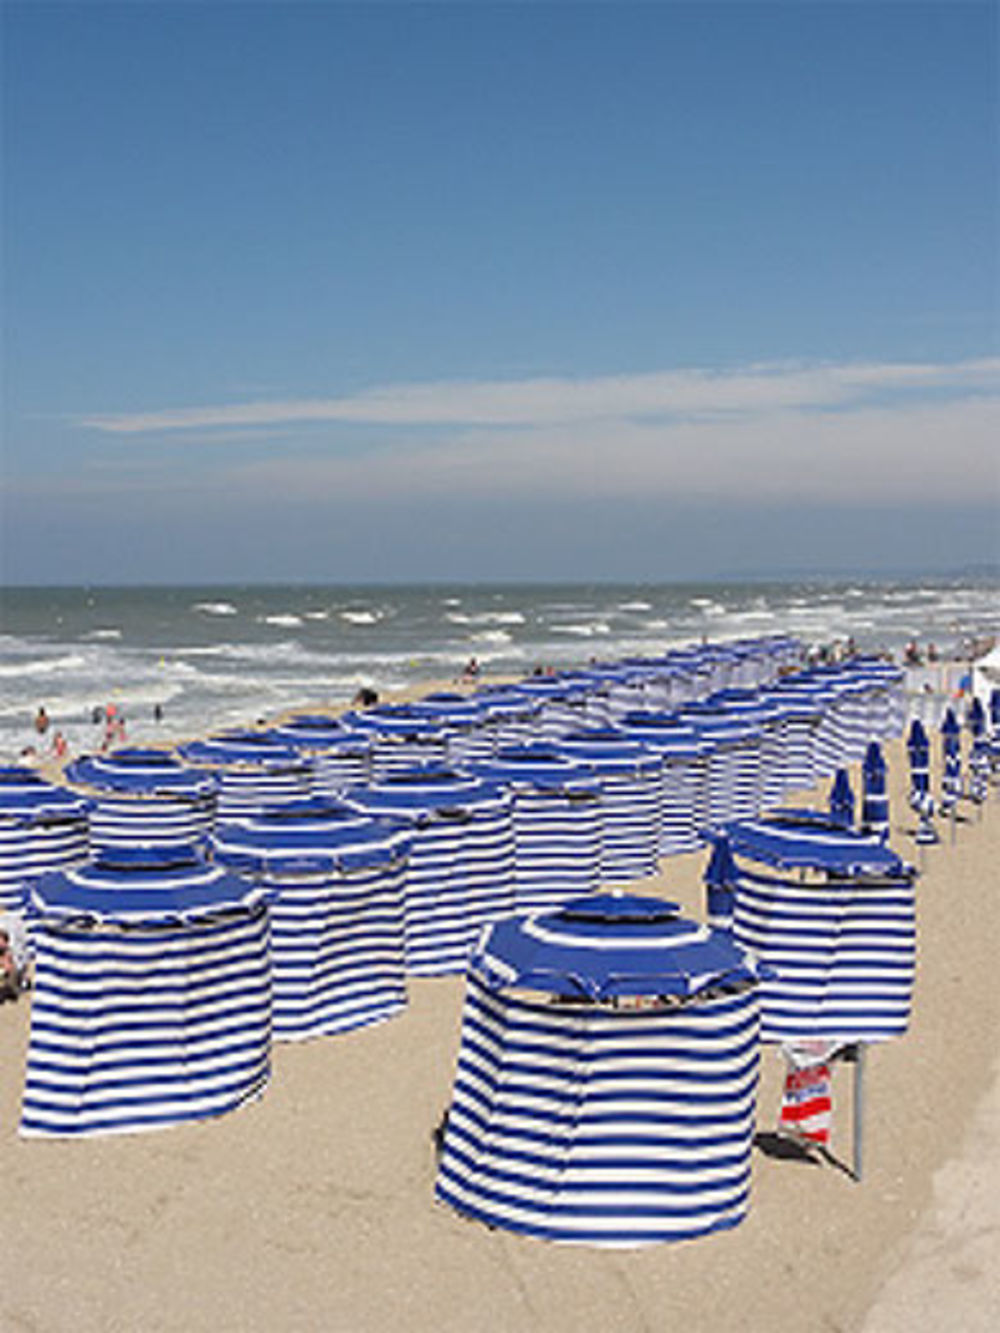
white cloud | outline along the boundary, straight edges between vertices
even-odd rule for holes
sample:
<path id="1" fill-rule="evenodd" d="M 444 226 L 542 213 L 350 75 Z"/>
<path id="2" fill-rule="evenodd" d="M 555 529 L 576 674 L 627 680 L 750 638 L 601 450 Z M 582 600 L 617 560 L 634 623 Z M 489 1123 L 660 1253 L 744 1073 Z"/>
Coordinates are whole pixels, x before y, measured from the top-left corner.
<path id="1" fill-rule="evenodd" d="M 79 424 L 103 432 L 122 435 L 318 423 L 361 423 L 398 426 L 479 426 L 531 428 L 549 425 L 686 417 L 746 415 L 805 408 L 825 410 L 862 405 L 877 394 L 911 395 L 944 390 L 954 393 L 1000 391 L 1000 359 L 981 359 L 952 364 L 900 364 L 754 365 L 729 371 L 685 370 L 583 379 L 543 379 L 391 385 L 344 397 L 237 403 L 136 413 L 104 413 L 81 418 Z"/>

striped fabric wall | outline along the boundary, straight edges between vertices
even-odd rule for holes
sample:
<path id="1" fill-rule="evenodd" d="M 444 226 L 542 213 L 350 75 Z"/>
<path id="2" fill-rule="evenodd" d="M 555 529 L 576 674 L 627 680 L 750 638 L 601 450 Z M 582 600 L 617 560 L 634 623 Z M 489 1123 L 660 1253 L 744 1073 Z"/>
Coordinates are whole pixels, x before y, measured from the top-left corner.
<path id="1" fill-rule="evenodd" d="M 394 850 L 387 841 L 385 851 L 314 858 L 256 859 L 253 881 L 271 892 L 271 951 L 273 974 L 273 1031 L 275 1040 L 300 1040 L 341 1032 L 383 1021 L 399 1012 L 406 1004 L 404 900 L 409 839 L 397 838 Z M 240 828 L 221 828 L 215 843 L 216 862 L 246 874 L 246 856 L 240 850 Z"/>
<path id="2" fill-rule="evenodd" d="M 436 1187 L 437 1198 L 473 1218 L 543 1239 L 601 1245 L 632 1245 L 689 1238 L 736 1225 L 748 1211 L 758 1069 L 758 1021 L 755 994 L 721 995 L 674 1009 L 621 1011 L 539 1001 L 489 990 L 473 972 L 469 979 L 455 1087 Z"/>
<path id="3" fill-rule="evenodd" d="M 190 742 L 178 747 L 178 754 L 192 767 L 215 776 L 218 785 L 217 820 L 223 821 L 257 813 L 266 807 L 309 798 L 313 789 L 313 771 L 311 763 L 290 746 L 277 745 L 263 733 L 242 733 L 238 735 L 216 737 Z"/>
<path id="4" fill-rule="evenodd" d="M 412 975 L 437 975 L 463 971 L 483 925 L 513 911 L 515 898 L 513 801 L 509 792 L 497 786 L 433 770 L 423 773 L 413 770 L 364 788 L 351 789 L 344 799 L 360 810 L 406 820 L 414 836 L 405 884 L 405 969 Z"/>
<path id="5" fill-rule="evenodd" d="M 916 958 L 915 894 L 912 880 L 837 880 L 818 884 L 753 873 L 740 864 L 735 898 L 734 935 L 738 943 L 755 951 L 762 963 L 773 970 L 773 978 L 761 981 L 761 1039 L 778 1042 L 808 1039 L 879 1040 L 901 1035 L 908 1025 Z"/>
<path id="6" fill-rule="evenodd" d="M 271 983 L 267 911 L 261 906 L 220 919 L 140 927 L 56 925 L 43 920 L 35 927 L 36 963 L 21 1131 L 26 1136 L 83 1135 L 152 1129 L 227 1112 L 264 1090 L 270 1073 Z"/>

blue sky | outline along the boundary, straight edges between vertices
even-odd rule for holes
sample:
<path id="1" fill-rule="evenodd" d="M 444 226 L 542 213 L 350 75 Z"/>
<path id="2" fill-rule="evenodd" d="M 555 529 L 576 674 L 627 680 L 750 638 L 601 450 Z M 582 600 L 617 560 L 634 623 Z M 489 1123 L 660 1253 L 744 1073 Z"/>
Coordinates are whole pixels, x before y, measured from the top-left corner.
<path id="1" fill-rule="evenodd" d="M 711 577 L 736 571 L 948 567 L 998 558 L 998 8 L 981 3 L 585 4 L 7 4 L 3 5 L 4 577 L 7 582 Z"/>

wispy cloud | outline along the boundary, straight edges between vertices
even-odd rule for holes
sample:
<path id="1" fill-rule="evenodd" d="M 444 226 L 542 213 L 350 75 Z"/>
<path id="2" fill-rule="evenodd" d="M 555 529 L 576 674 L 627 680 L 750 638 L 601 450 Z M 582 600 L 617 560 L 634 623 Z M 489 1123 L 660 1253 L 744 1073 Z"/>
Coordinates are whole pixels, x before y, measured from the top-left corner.
<path id="1" fill-rule="evenodd" d="M 255 401 L 143 412 L 94 414 L 81 418 L 77 424 L 102 432 L 120 435 L 333 423 L 412 426 L 532 428 L 598 422 L 748 416 L 794 409 L 835 410 L 865 406 L 880 396 L 893 395 L 906 399 L 939 393 L 968 394 L 1000 392 L 1000 357 L 947 364 L 919 363 L 761 364 L 730 370 L 676 370 L 637 375 L 466 382 L 456 381 L 389 385 L 342 397 Z"/>

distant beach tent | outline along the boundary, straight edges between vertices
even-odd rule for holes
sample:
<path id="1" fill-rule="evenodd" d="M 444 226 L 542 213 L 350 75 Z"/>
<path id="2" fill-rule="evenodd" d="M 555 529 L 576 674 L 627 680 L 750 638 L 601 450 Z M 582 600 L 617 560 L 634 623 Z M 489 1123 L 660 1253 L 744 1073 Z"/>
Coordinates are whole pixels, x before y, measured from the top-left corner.
<path id="1" fill-rule="evenodd" d="M 266 806 L 283 802 L 300 800 L 312 794 L 313 765 L 293 747 L 277 743 L 264 732 L 232 731 L 179 745 L 178 752 L 187 763 L 214 775 L 218 784 L 217 819 L 224 820 L 258 812 Z"/>
<path id="2" fill-rule="evenodd" d="M 661 827 L 663 763 L 657 754 L 612 728 L 593 728 L 567 733 L 553 743 L 554 752 L 589 767 L 601 781 L 603 826 L 601 858 L 601 880 L 604 885 L 621 884 L 656 873 Z"/>
<path id="3" fill-rule="evenodd" d="M 429 765 L 402 771 L 375 783 L 348 791 L 343 799 L 360 811 L 405 821 L 414 835 L 406 879 L 406 963 L 408 974 L 435 975 L 464 970 L 471 951 L 484 925 L 513 911 L 515 899 L 513 796 L 504 786 Z"/>
<path id="4" fill-rule="evenodd" d="M 868 745 L 862 771 L 863 797 L 862 802 L 861 831 L 885 841 L 889 834 L 889 806 L 886 763 L 879 742 L 873 740 Z"/>
<path id="5" fill-rule="evenodd" d="M 716 828 L 734 819 L 751 818 L 761 809 L 761 737 L 759 728 L 753 721 L 745 721 L 707 702 L 686 706 L 677 713 L 678 719 L 695 730 L 699 737 L 712 745 L 708 758 L 706 789 L 706 823 L 711 828 Z"/>
<path id="6" fill-rule="evenodd" d="M 588 686 L 584 678 L 566 679 L 556 676 L 533 676 L 520 681 L 512 688 L 525 699 L 538 706 L 537 729 L 534 739 L 549 741 L 557 739 L 568 732 L 580 729 L 587 724 L 587 706 Z"/>
<path id="7" fill-rule="evenodd" d="M 270 1074 L 271 980 L 267 907 L 261 890 L 183 849 L 111 849 L 92 863 L 42 878 L 31 890 L 36 963 L 21 1131 L 28 1136 L 115 1133 L 159 1128 L 232 1110 L 263 1090 Z"/>
<path id="8" fill-rule="evenodd" d="M 617 728 L 625 738 L 638 743 L 659 757 L 662 768 L 662 788 L 659 848 L 660 855 L 674 855 L 697 849 L 702 843 L 701 831 L 707 823 L 707 769 L 712 743 L 699 735 L 696 729 L 679 722 L 673 714 L 661 712 L 634 712 L 624 715 Z"/>
<path id="9" fill-rule="evenodd" d="M 545 914 L 512 917 L 489 928 L 470 961 L 457 1070 L 436 1186 L 437 1198 L 476 1220 L 548 1240 L 618 1246 L 693 1238 L 740 1223 L 748 1211 L 759 1053 L 756 965 L 728 937 L 681 918 L 674 903 L 624 894 L 597 894 Z"/>
<path id="10" fill-rule="evenodd" d="M 90 837 L 92 851 L 108 846 L 195 844 L 207 837 L 214 822 L 217 800 L 216 778 L 184 766 L 168 751 L 152 748 L 125 747 L 104 755 L 85 755 L 71 762 L 63 772 L 66 782 L 91 798 Z"/>
<path id="11" fill-rule="evenodd" d="M 508 788 L 513 798 L 515 905 L 518 912 L 544 910 L 598 889 L 601 879 L 602 815 L 602 783 L 591 768 L 563 757 L 550 747 L 539 745 L 503 748 L 491 762 L 475 767 L 475 775 Z"/>
<path id="12" fill-rule="evenodd" d="M 365 783 L 370 779 L 372 770 L 371 741 L 364 736 L 347 728 L 337 719 L 321 714 L 299 714 L 277 724 L 268 731 L 269 738 L 279 745 L 290 747 L 308 759 L 312 766 L 314 791 L 321 795 L 337 796 L 348 787 Z"/>
<path id="13" fill-rule="evenodd" d="M 751 950 L 769 970 L 761 984 L 762 1040 L 792 1043 L 805 1040 L 878 1041 L 903 1034 L 908 1024 L 916 957 L 914 873 L 883 841 L 839 828 L 820 812 L 785 812 L 772 819 L 733 824 L 724 831 L 737 865 L 731 904 L 734 939 Z M 718 873 L 706 874 L 713 920 L 724 919 Z M 795 879 L 761 871 L 760 866 L 797 873 Z"/>
<path id="14" fill-rule="evenodd" d="M 271 945 L 274 987 L 274 1038 L 296 1040 L 343 1031 L 380 1021 L 400 1011 L 406 1003 L 404 911 L 405 875 L 412 837 L 401 823 L 372 818 L 324 797 L 278 807 L 244 822 L 219 826 L 212 840 L 214 861 L 266 888 L 271 893 Z"/>
<path id="15" fill-rule="evenodd" d="M 23 909 L 30 884 L 42 874 L 80 863 L 87 859 L 89 802 L 83 798 L 51 784 L 33 770 L 22 766 L 0 766 L 0 910 L 18 912 Z"/>
<path id="16" fill-rule="evenodd" d="M 539 718 L 542 708 L 541 702 L 530 698 L 510 685 L 481 686 L 472 697 L 479 708 L 492 735 L 496 752 L 505 748 L 531 743 L 539 737 Z"/>
<path id="17" fill-rule="evenodd" d="M 445 768 L 449 767 L 449 731 L 445 721 L 418 710 L 413 704 L 381 704 L 365 710 L 347 712 L 342 719 L 347 728 L 369 738 L 371 745 L 371 780 L 377 783 L 406 771 L 416 765 L 434 765 Z"/>

